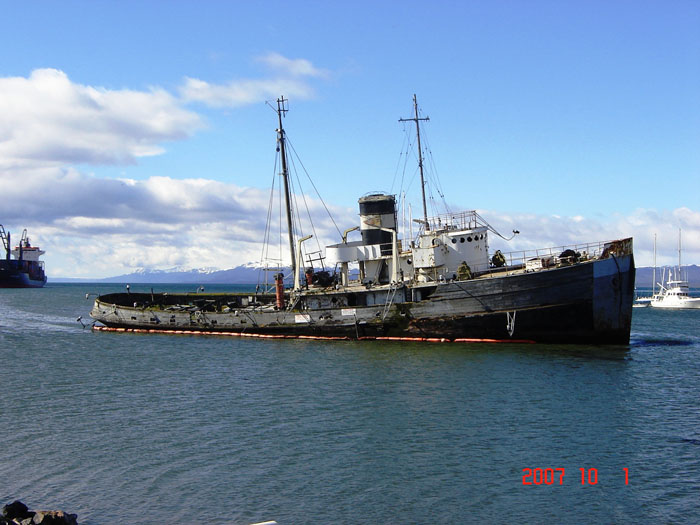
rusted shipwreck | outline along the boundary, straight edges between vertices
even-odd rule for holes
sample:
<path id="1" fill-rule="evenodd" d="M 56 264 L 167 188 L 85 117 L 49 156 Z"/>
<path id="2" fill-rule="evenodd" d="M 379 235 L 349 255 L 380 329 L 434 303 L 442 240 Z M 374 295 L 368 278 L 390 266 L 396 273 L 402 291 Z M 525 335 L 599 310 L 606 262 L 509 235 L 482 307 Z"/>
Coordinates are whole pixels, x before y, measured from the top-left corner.
<path id="1" fill-rule="evenodd" d="M 275 274 L 275 285 L 265 292 L 232 294 L 114 293 L 98 297 L 90 315 L 109 329 L 167 332 L 213 333 L 267 337 L 290 337 L 412 339 L 452 341 L 519 341 L 608 344 L 628 344 L 630 335 L 635 273 L 632 238 L 522 252 L 505 253 L 489 251 L 489 234 L 495 231 L 475 210 L 428 217 L 425 204 L 418 234 L 407 242 L 399 238 L 396 196 L 387 194 L 366 195 L 359 200 L 361 241 L 347 241 L 347 229 L 340 243 L 325 247 L 325 260 L 337 269 L 332 273 L 303 267 L 301 245 L 308 237 L 296 238 L 293 232 L 285 155 L 285 134 L 282 124 L 284 101 L 278 100 L 279 127 L 278 138 L 285 191 L 293 285 L 285 287 L 284 274 Z M 420 138 L 418 110 L 414 100 L 416 129 Z"/>

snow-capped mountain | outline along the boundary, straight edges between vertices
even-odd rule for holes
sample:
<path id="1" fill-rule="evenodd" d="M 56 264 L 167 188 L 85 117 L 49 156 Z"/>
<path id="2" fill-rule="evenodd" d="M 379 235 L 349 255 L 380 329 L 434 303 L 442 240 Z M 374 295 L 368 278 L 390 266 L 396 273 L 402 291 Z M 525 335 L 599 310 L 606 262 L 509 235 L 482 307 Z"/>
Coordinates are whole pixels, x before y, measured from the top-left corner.
<path id="1" fill-rule="evenodd" d="M 102 279 L 101 282 L 157 283 L 188 283 L 199 284 L 212 283 L 235 284 L 250 284 L 259 282 L 260 269 L 257 264 L 246 264 L 234 268 L 223 270 L 212 268 L 186 269 L 182 268 L 175 268 L 160 270 L 141 269 L 132 273 Z"/>
<path id="2" fill-rule="evenodd" d="M 162 270 L 141 268 L 131 273 L 102 279 L 87 279 L 53 278 L 49 276 L 49 282 L 73 282 L 80 281 L 122 283 L 183 283 L 202 284 L 213 283 L 224 284 L 256 284 L 261 280 L 265 281 L 258 263 L 247 263 L 224 271 L 214 268 L 189 269 L 178 267 Z M 638 267 L 636 271 L 636 287 L 651 287 L 652 267 Z M 700 287 L 700 267 L 696 265 L 683 266 L 683 276 L 687 275 L 690 287 Z M 657 281 L 661 280 L 662 270 L 657 268 Z M 287 267 L 284 272 L 289 279 L 290 271 Z M 272 281 L 271 275 L 267 280 Z"/>
<path id="3" fill-rule="evenodd" d="M 49 277 L 50 282 L 72 282 L 81 281 L 117 283 L 174 283 L 211 284 L 255 284 L 264 279 L 263 271 L 257 263 L 247 263 L 231 269 L 221 270 L 214 268 L 200 268 L 196 269 L 177 267 L 166 269 L 154 269 L 140 268 L 131 273 L 100 279 L 88 279 L 54 278 Z M 289 274 L 289 269 L 284 269 L 285 276 Z"/>

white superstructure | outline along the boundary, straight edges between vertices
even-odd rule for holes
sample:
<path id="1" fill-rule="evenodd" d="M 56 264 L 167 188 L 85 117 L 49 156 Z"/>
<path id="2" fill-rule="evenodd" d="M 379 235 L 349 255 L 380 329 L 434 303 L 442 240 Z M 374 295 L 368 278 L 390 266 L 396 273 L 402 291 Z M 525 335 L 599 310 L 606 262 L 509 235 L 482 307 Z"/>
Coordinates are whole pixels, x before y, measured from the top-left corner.
<path id="1" fill-rule="evenodd" d="M 650 306 L 658 308 L 683 309 L 689 309 L 700 308 L 700 297 L 691 297 L 689 294 L 689 288 L 688 281 L 681 278 L 681 232 L 679 229 L 678 252 L 678 267 L 674 270 L 669 270 L 668 277 L 664 284 L 660 284 L 660 291 L 654 294 L 650 301 Z"/>
<path id="2" fill-rule="evenodd" d="M 675 280 L 669 279 L 662 287 L 660 292 L 654 295 L 650 301 L 650 306 L 658 308 L 670 308 L 679 309 L 700 308 L 700 297 L 690 297 L 688 282 L 684 280 Z"/>

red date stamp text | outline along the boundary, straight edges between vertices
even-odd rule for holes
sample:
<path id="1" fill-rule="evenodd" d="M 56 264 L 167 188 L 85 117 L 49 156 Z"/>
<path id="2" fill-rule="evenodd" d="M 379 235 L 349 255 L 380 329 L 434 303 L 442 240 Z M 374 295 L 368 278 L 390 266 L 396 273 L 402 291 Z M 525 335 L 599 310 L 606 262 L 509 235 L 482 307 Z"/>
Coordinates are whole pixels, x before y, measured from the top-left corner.
<path id="1" fill-rule="evenodd" d="M 565 480 L 566 472 L 566 468 L 523 468 L 522 485 L 563 485 Z M 580 485 L 596 485 L 598 482 L 598 470 L 595 468 L 578 468 L 578 475 L 574 474 L 573 476 L 577 483 L 580 479 Z M 625 485 L 629 484 L 629 468 L 623 468 Z"/>

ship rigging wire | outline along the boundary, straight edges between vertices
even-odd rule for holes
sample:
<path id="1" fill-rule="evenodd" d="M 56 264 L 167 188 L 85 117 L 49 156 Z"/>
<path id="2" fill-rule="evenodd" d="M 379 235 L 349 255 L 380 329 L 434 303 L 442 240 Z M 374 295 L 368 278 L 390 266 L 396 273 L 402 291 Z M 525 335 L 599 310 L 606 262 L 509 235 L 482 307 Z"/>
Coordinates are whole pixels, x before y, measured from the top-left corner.
<path id="1" fill-rule="evenodd" d="M 317 232 L 300 173 L 303 172 L 339 235 L 343 236 L 333 216 L 285 131 L 284 140 L 292 154 L 287 154 L 287 176 L 291 191 L 289 204 L 292 212 L 292 233 L 297 240 L 303 233 L 301 210 L 305 210 L 307 218 L 319 251 L 309 253 L 302 244 L 302 258 L 298 263 L 300 270 L 304 265 L 303 261 L 307 261 L 312 265 L 315 260 L 320 260 L 324 270 L 323 256 L 312 260 L 311 255 L 322 253 L 321 239 Z M 278 269 L 282 271 L 283 259 L 283 204 L 282 185 L 277 183 L 277 179 L 280 175 L 279 171 L 281 150 L 277 138 L 275 161 L 266 221 L 266 225 L 261 253 L 261 265 L 266 267 L 266 263 L 272 260 L 270 249 L 272 238 L 272 219 L 275 200 L 279 205 L 279 230 L 278 249 L 279 259 L 275 259 Z M 265 286 L 269 285 L 267 276 L 265 276 Z M 276 187 L 278 195 L 275 199 L 275 192 Z M 258 286 L 261 280 L 259 275 Z"/>
<path id="2" fill-rule="evenodd" d="M 446 201 L 426 131 L 426 127 L 421 127 L 421 154 L 424 161 L 428 160 L 427 165 L 423 161 L 425 191 L 432 216 L 437 216 L 443 213 L 452 213 Z M 403 123 L 404 139 L 396 170 L 398 172 L 399 166 L 403 164 L 399 189 L 398 193 L 401 199 L 405 199 L 410 192 L 414 182 L 419 178 L 419 154 L 416 143 L 414 130 L 408 131 L 407 122 L 412 122 L 411 127 L 412 129 L 416 120 L 412 119 L 399 120 Z M 411 164 L 416 166 L 411 175 L 407 177 L 407 168 L 409 160 L 415 161 Z M 396 183 L 397 174 L 395 172 L 391 188 L 393 192 Z M 418 119 L 423 120 L 422 114 L 418 107 Z"/>
<path id="3" fill-rule="evenodd" d="M 398 161 L 391 188 L 394 189 L 399 168 L 403 161 L 403 168 L 401 172 L 401 179 L 399 189 L 399 198 L 405 202 L 414 182 L 419 178 L 419 156 L 416 141 L 413 140 L 415 136 L 414 131 L 407 128 L 407 122 L 412 122 L 409 127 L 413 128 L 415 122 L 411 119 L 399 120 L 403 123 L 404 139 Z M 426 195 L 433 217 L 441 215 L 442 211 L 435 193 L 439 196 L 442 208 L 447 215 L 452 213 L 445 198 L 445 193 L 442 186 L 426 129 L 424 125 L 421 129 L 421 152 L 423 160 L 428 160 L 427 165 L 423 162 Z M 488 230 L 508 242 L 521 232 L 513 229 L 511 237 L 506 237 L 485 221 Z M 406 176 L 409 159 L 409 155 L 415 167 L 411 176 Z M 418 119 L 423 119 L 422 113 L 418 106 Z"/>
<path id="4" fill-rule="evenodd" d="M 319 200 L 322 204 L 333 224 L 339 236 L 342 236 L 341 232 L 331 213 L 326 204 L 319 191 L 313 181 L 296 151 L 291 141 L 287 137 L 287 142 L 299 163 L 306 176 L 313 188 Z"/>

